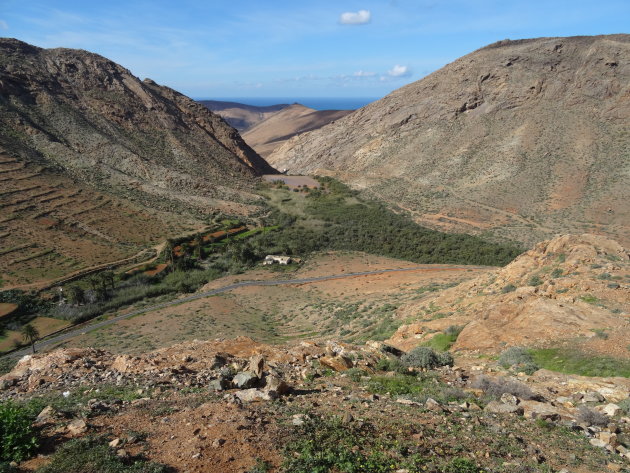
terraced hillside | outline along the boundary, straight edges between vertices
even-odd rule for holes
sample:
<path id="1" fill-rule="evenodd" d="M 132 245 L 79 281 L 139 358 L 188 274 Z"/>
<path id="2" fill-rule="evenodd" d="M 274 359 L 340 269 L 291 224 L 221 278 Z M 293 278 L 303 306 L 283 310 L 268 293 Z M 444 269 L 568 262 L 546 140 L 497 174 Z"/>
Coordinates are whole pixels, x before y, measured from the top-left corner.
<path id="1" fill-rule="evenodd" d="M 165 212 L 147 209 L 111 195 L 99 192 L 87 186 L 83 186 L 61 175 L 55 174 L 44 168 L 0 153 L 0 280 L 3 284 L 2 288 L 53 279 L 86 268 L 130 257 L 172 234 L 201 225 L 192 218 L 177 217 Z"/>
<path id="2" fill-rule="evenodd" d="M 171 89 L 159 85 L 149 79 L 141 81 L 121 66 L 93 53 L 68 49 L 41 49 L 14 39 L 0 39 L 0 272 L 4 287 L 50 279 L 83 268 L 127 258 L 167 237 L 202 226 L 201 222 L 218 213 L 245 215 L 257 210 L 258 197 L 254 192 L 261 174 L 276 172 L 242 140 L 237 131 L 203 106 Z"/>

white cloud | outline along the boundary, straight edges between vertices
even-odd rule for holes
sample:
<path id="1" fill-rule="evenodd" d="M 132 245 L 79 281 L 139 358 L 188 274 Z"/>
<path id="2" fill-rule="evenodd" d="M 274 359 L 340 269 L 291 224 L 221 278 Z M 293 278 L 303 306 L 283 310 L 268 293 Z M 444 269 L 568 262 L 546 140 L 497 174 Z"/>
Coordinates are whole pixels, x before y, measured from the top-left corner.
<path id="1" fill-rule="evenodd" d="M 341 14 L 339 20 L 340 24 L 355 25 L 360 25 L 369 23 L 371 20 L 371 12 L 368 10 L 360 10 L 357 12 L 346 12 Z"/>
<path id="2" fill-rule="evenodd" d="M 2 20 L 0 20 L 0 30 L 8 30 L 9 28 L 9 27 L 6 21 Z"/>
<path id="3" fill-rule="evenodd" d="M 411 69 L 407 66 L 400 65 L 396 64 L 392 69 L 388 71 L 388 75 L 392 77 L 407 77 L 411 75 Z"/>
<path id="4" fill-rule="evenodd" d="M 372 77 L 376 76 L 376 73 L 375 72 L 371 72 L 360 70 L 353 74 L 354 77 Z"/>

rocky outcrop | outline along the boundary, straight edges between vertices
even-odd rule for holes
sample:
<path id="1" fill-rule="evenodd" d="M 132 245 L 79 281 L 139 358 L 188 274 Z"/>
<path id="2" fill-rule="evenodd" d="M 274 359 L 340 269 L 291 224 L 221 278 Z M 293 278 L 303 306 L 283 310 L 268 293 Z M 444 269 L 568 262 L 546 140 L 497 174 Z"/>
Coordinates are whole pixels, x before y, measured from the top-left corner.
<path id="1" fill-rule="evenodd" d="M 599 236 L 587 235 L 566 235 L 540 243 L 505 267 L 492 273 L 461 284 L 398 309 L 397 316 L 403 319 L 416 319 L 412 323 L 401 326 L 389 341 L 398 348 L 410 349 L 453 324 L 463 328 L 453 348 L 463 350 L 477 350 L 495 352 L 507 346 L 529 346 L 581 336 L 590 339 L 600 338 L 603 343 L 611 336 L 611 345 L 618 345 L 613 339 L 622 340 L 630 335 L 628 320 L 628 302 L 630 298 L 630 286 L 627 279 L 630 269 L 629 252 L 616 242 Z"/>
<path id="2" fill-rule="evenodd" d="M 294 137 L 267 158 L 276 168 L 288 168 L 289 172 L 331 174 L 356 187 L 412 211 L 419 222 L 434 228 L 478 233 L 486 231 L 532 244 L 560 233 L 582 233 L 587 225 L 625 245 L 629 245 L 630 193 L 626 127 L 630 116 L 630 35 L 600 36 L 501 41 L 464 56 L 432 74 L 318 130 Z"/>

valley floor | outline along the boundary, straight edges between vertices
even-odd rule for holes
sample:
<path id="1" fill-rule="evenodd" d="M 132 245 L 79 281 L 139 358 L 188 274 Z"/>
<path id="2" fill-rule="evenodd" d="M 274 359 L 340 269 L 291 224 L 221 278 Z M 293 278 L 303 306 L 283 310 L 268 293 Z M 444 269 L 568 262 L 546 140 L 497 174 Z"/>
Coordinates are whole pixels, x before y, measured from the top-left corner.
<path id="1" fill-rule="evenodd" d="M 291 339 L 307 337 L 311 339 L 334 336 L 350 340 L 386 339 L 404 322 L 393 317 L 399 305 L 421 298 L 426 292 L 448 287 L 490 271 L 490 267 L 452 265 L 419 265 L 411 262 L 353 252 L 326 252 L 313 257 L 297 270 L 282 271 L 280 267 L 254 269 L 245 273 L 216 279 L 197 291 L 205 292 L 231 285 L 240 281 L 302 279 L 339 275 L 341 278 L 302 284 L 240 287 L 225 293 L 190 301 L 137 315 L 91 331 L 88 324 L 81 332 L 85 333 L 46 350 L 62 347 L 95 347 L 122 353 L 139 353 L 185 341 L 199 339 L 227 338 L 244 335 L 263 341 L 276 343 Z M 387 270 L 389 269 L 408 269 L 406 271 L 346 277 L 350 273 Z M 122 314 L 143 308 L 142 304 L 126 308 Z"/>

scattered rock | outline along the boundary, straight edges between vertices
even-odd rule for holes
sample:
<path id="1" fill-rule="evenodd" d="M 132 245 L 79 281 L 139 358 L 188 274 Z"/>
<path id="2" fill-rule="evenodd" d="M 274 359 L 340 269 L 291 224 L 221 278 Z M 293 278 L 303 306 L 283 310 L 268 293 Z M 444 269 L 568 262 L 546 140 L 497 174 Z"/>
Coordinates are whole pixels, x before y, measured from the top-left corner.
<path id="1" fill-rule="evenodd" d="M 350 359 L 343 355 L 339 355 L 335 356 L 326 356 L 319 358 L 320 364 L 329 368 L 335 371 L 339 372 L 347 370 L 353 367 L 353 363 Z"/>
<path id="2" fill-rule="evenodd" d="M 86 432 L 88 429 L 86 422 L 82 419 L 78 418 L 73 420 L 67 425 L 67 429 L 69 433 L 73 436 L 78 436 Z"/>
<path id="3" fill-rule="evenodd" d="M 254 374 L 258 379 L 262 378 L 265 362 L 263 355 L 255 355 L 250 358 L 248 370 Z"/>
<path id="4" fill-rule="evenodd" d="M 253 373 L 249 372 L 240 372 L 233 378 L 232 382 L 234 386 L 240 389 L 247 389 L 255 387 L 258 383 L 259 378 Z"/>
<path id="5" fill-rule="evenodd" d="M 514 405 L 514 406 L 518 404 L 519 403 L 519 399 L 515 396 L 511 394 L 507 393 L 503 393 L 500 399 L 501 402 L 505 404 Z"/>
<path id="6" fill-rule="evenodd" d="M 619 414 L 621 410 L 619 406 L 618 405 L 613 403 L 609 403 L 601 409 L 602 412 L 610 417 L 614 417 L 618 415 Z"/>
<path id="7" fill-rule="evenodd" d="M 604 431 L 598 434 L 598 438 L 604 442 L 608 445 L 610 445 L 614 448 L 617 444 L 617 435 L 614 433 Z"/>
<path id="8" fill-rule="evenodd" d="M 35 420 L 35 424 L 40 424 L 38 425 L 46 424 L 54 422 L 54 419 L 57 414 L 53 407 L 49 405 L 41 411 L 38 415 Z"/>
<path id="9" fill-rule="evenodd" d="M 271 391 L 275 391 L 279 395 L 283 395 L 287 393 L 290 389 L 289 385 L 285 381 L 278 377 L 270 375 L 265 378 L 265 385 L 264 390 L 268 392 Z"/>
<path id="10" fill-rule="evenodd" d="M 262 391 L 255 388 L 251 388 L 235 392 L 234 394 L 240 401 L 245 402 L 265 401 L 269 401 L 277 398 L 278 396 L 275 391 Z"/>
<path id="11" fill-rule="evenodd" d="M 431 398 L 428 398 L 425 402 L 425 408 L 431 411 L 443 411 L 443 409 L 441 405 L 435 400 Z"/>
<path id="12" fill-rule="evenodd" d="M 531 400 L 520 401 L 519 406 L 523 408 L 525 418 L 538 419 L 554 421 L 560 420 L 561 416 L 560 410 L 550 404 Z"/>
<path id="13" fill-rule="evenodd" d="M 496 401 L 491 401 L 485 407 L 484 411 L 491 413 L 508 414 L 513 414 L 522 415 L 524 411 L 523 407 L 516 405 L 506 404 Z"/>
<path id="14" fill-rule="evenodd" d="M 120 438 L 116 438 L 109 442 L 109 445 L 111 448 L 115 448 L 119 446 L 121 442 L 121 440 Z"/>
<path id="15" fill-rule="evenodd" d="M 581 401 L 586 403 L 590 402 L 597 403 L 601 402 L 605 402 L 605 400 L 604 396 L 600 394 L 601 393 L 594 391 L 590 391 L 592 392 L 587 392 L 582 395 Z"/>
<path id="16" fill-rule="evenodd" d="M 296 414 L 292 416 L 292 424 L 296 426 L 303 425 L 306 421 L 310 419 L 309 415 L 303 414 Z"/>
<path id="17" fill-rule="evenodd" d="M 210 390 L 218 391 L 222 391 L 230 388 L 232 383 L 231 382 L 227 377 L 221 375 L 216 379 L 211 381 L 208 386 Z"/>

